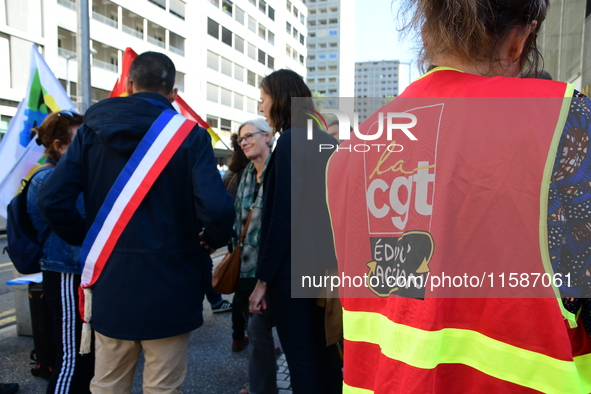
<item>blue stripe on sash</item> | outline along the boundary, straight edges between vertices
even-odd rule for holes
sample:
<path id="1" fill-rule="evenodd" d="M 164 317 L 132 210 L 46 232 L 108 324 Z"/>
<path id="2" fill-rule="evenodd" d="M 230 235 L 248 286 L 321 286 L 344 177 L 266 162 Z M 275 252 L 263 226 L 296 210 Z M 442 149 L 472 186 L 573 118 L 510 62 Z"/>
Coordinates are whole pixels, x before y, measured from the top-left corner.
<path id="1" fill-rule="evenodd" d="M 152 125 L 134 152 L 126 165 L 111 188 L 93 224 L 89 230 L 81 248 L 81 262 L 85 264 L 89 252 L 115 202 L 143 158 L 162 131 L 174 116 L 179 114 L 172 110 L 168 109 L 163 112 Z"/>

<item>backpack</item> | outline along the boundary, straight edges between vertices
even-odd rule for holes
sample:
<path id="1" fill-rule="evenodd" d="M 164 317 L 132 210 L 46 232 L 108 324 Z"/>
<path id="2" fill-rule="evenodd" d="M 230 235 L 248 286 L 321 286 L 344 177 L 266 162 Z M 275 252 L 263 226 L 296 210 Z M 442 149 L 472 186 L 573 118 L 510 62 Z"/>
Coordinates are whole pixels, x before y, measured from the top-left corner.
<path id="1" fill-rule="evenodd" d="M 44 231 L 41 242 L 38 241 L 38 232 L 35 228 L 27 212 L 27 194 L 31 181 L 33 177 L 49 168 L 44 166 L 32 175 L 29 181 L 23 180 L 24 186 L 21 192 L 12 199 L 7 208 L 7 220 L 6 225 L 7 245 L 4 249 L 9 255 L 17 271 L 22 274 L 33 274 L 41 271 L 40 266 L 40 260 L 43 253 L 42 249 L 45 242 L 51 233 L 51 229 L 48 228 Z"/>

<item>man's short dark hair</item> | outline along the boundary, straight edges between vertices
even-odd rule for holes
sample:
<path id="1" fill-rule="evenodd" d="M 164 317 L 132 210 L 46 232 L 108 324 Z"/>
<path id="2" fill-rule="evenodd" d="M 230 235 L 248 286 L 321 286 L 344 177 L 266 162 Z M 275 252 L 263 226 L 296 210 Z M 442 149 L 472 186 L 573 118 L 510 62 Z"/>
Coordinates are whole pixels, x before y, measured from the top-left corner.
<path id="1" fill-rule="evenodd" d="M 174 86 L 176 70 L 174 64 L 170 58 L 162 53 L 154 52 L 144 52 L 135 58 L 130 68 L 129 77 L 137 89 L 166 94 L 170 93 Z"/>

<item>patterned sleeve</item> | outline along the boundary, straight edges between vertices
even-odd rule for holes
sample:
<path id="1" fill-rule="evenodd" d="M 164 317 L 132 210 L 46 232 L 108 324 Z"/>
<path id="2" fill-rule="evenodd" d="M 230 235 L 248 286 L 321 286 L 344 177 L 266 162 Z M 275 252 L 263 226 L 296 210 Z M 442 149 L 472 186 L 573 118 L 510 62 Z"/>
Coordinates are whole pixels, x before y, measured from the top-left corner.
<path id="1" fill-rule="evenodd" d="M 554 272 L 565 275 L 570 273 L 570 287 L 563 285 L 560 290 L 565 308 L 571 312 L 576 313 L 582 309 L 583 322 L 588 333 L 591 333 L 591 301 L 583 298 L 591 294 L 591 155 L 588 155 L 590 143 L 591 123 L 591 99 L 576 91 L 572 100 L 568 117 L 560 141 L 550 186 L 548 217 L 548 236 L 550 255 Z"/>

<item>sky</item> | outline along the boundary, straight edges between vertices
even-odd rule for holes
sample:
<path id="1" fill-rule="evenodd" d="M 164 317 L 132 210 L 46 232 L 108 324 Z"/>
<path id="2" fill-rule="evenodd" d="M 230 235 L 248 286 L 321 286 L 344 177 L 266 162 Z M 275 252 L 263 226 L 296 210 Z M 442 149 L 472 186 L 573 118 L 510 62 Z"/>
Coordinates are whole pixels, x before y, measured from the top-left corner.
<path id="1" fill-rule="evenodd" d="M 397 0 L 356 0 L 356 29 L 355 62 L 387 60 L 399 60 L 407 63 L 412 61 L 412 80 L 420 75 L 416 66 L 417 52 L 416 48 L 417 44 L 412 42 L 409 37 L 401 41 L 397 28 L 400 24 L 396 19 L 398 10 L 396 6 Z M 401 70 L 401 74 L 409 71 Z"/>

